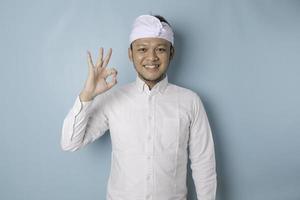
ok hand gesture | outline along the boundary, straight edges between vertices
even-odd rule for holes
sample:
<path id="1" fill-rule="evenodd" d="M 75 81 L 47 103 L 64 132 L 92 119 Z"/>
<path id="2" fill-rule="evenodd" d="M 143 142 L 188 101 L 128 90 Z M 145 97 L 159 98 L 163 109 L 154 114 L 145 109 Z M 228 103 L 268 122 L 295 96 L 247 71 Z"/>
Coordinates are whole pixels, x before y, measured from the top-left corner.
<path id="1" fill-rule="evenodd" d="M 98 95 L 110 89 L 117 83 L 117 78 L 116 80 L 117 73 L 116 69 L 112 68 L 108 68 L 107 65 L 110 59 L 112 53 L 112 49 L 110 48 L 107 54 L 103 60 L 103 48 L 100 48 L 98 58 L 96 63 L 94 66 L 91 54 L 88 50 L 87 55 L 88 66 L 89 70 L 88 73 L 88 77 L 85 83 L 84 88 L 81 92 L 80 95 L 80 100 L 83 101 L 89 101 L 91 100 Z M 105 80 L 110 76 L 112 76 L 112 79 L 109 83 Z"/>

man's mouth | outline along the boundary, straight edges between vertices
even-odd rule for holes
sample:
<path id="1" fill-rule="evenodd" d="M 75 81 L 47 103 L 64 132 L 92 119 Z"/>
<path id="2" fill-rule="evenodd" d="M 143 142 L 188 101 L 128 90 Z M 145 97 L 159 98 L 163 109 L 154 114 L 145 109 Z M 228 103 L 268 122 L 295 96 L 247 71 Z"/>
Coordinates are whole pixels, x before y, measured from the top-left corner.
<path id="1" fill-rule="evenodd" d="M 142 66 L 148 69 L 155 69 L 159 67 L 159 64 L 153 64 L 149 65 L 144 65 Z"/>

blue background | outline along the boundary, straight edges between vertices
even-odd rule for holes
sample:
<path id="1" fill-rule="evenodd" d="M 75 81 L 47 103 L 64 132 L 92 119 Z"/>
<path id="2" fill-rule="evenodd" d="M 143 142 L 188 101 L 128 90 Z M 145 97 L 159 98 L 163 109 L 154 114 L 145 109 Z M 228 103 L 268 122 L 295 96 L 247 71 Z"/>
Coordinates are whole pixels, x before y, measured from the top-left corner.
<path id="1" fill-rule="evenodd" d="M 300 0 L 277 1 L 273 0 L 199 0 L 181 1 L 161 0 L 143 1 L 139 0 L 127 1 L 106 0 L 90 1 L 44 1 L 30 0 L 26 1 L 0 0 L 0 51 L 1 65 L 0 82 L 1 100 L 0 191 L 0 200 L 58 200 L 105 199 L 107 181 L 109 173 L 111 144 L 108 134 L 77 152 L 63 152 L 60 148 L 61 129 L 63 120 L 83 86 L 87 74 L 86 51 L 91 50 L 95 58 L 99 47 L 114 48 L 110 66 L 117 68 L 119 85 L 133 81 L 136 75 L 134 69 L 127 56 L 128 40 L 131 25 L 135 17 L 141 14 L 161 14 L 167 18 L 176 32 L 175 38 L 176 55 L 170 67 L 169 76 L 170 82 L 192 89 L 200 95 L 206 108 L 213 132 L 216 150 L 218 178 L 218 200 L 300 200 L 300 96 L 299 92 L 300 78 Z M 192 181 L 189 174 L 189 200 L 196 200 Z"/>

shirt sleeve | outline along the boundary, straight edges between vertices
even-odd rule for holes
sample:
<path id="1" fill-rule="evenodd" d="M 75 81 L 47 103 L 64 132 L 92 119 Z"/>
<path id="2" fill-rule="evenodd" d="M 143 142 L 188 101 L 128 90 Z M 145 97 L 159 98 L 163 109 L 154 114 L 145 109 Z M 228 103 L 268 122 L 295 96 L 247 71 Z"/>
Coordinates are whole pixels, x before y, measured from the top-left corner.
<path id="1" fill-rule="evenodd" d="M 194 181 L 195 186 L 198 200 L 215 200 L 216 196 L 217 181 L 216 176 L 216 169 L 214 148 L 214 144 L 210 126 L 204 107 L 198 95 L 197 94 L 193 104 L 193 118 L 191 122 L 190 128 L 189 149 L 189 157 L 191 161 L 192 176 Z"/>
<path id="2" fill-rule="evenodd" d="M 73 106 L 65 118 L 63 123 L 61 141 L 61 148 L 65 151 L 75 151 L 89 143 L 92 142 L 103 135 L 108 129 L 108 120 L 105 114 L 104 110 L 104 106 L 105 102 L 104 102 L 103 98 L 98 98 L 91 101 L 85 102 L 81 102 L 78 95 Z M 97 96 L 101 96 L 102 94 Z"/>

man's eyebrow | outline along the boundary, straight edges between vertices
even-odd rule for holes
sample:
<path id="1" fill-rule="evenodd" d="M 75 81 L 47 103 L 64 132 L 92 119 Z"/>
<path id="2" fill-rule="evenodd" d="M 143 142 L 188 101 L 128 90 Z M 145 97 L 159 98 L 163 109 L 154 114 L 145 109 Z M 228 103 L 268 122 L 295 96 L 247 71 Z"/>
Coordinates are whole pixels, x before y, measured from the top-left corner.
<path id="1" fill-rule="evenodd" d="M 159 44 L 157 45 L 159 46 L 167 46 L 167 44 L 163 43 Z"/>

